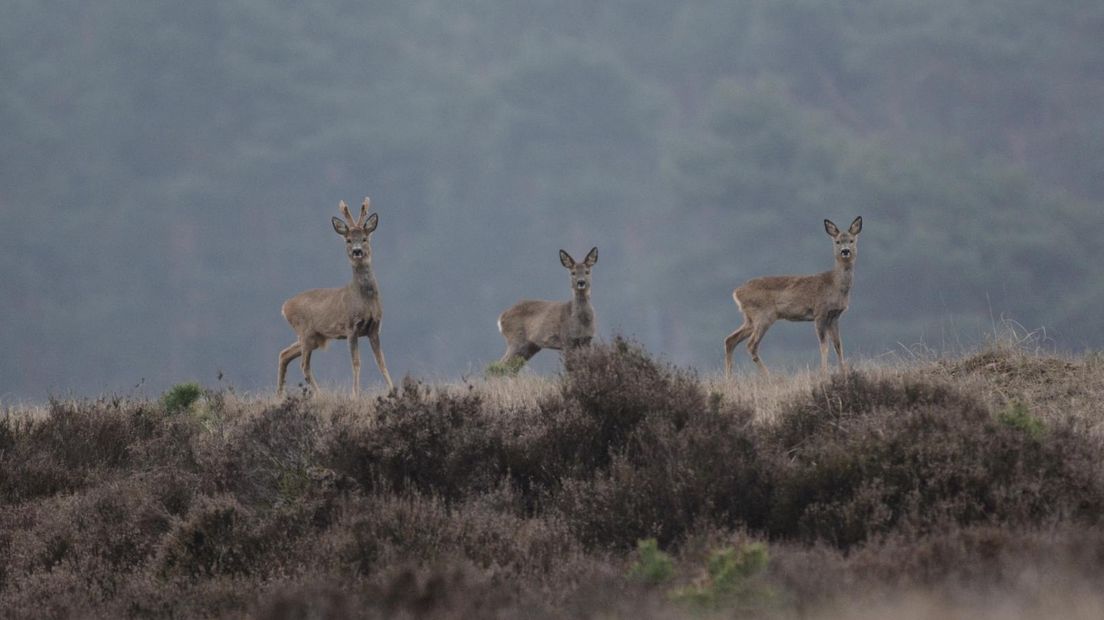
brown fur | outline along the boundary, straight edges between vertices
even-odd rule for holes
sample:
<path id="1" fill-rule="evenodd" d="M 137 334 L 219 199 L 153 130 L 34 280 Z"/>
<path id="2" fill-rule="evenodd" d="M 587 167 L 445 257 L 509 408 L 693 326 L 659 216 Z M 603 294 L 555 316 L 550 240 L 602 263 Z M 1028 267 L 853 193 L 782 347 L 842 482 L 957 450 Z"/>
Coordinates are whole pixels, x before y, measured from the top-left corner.
<path id="1" fill-rule="evenodd" d="M 763 373 L 768 372 L 758 354 L 758 348 L 765 333 L 774 322 L 780 319 L 790 321 L 813 321 L 820 344 L 822 372 L 828 372 L 828 339 L 832 340 L 841 368 L 845 368 L 838 322 L 840 316 L 848 307 L 854 265 L 857 255 L 857 237 L 862 227 L 862 217 L 857 217 L 846 232 L 841 232 L 830 220 L 825 220 L 825 229 L 834 242 L 835 268 L 831 271 L 805 276 L 771 276 L 752 279 L 734 290 L 733 298 L 744 316 L 744 323 L 725 339 L 725 376 L 731 375 L 733 349 L 743 340 L 748 339 L 748 349 L 752 359 Z"/>
<path id="2" fill-rule="evenodd" d="M 313 350 L 324 347 L 330 339 L 349 339 L 355 394 L 359 391 L 360 364 L 358 338 L 367 335 L 378 366 L 390 389 L 394 387 L 387 369 L 379 338 L 382 310 L 378 287 L 372 270 L 369 237 L 378 225 L 378 214 L 368 217 L 369 198 L 365 198 L 359 218 L 354 222 L 346 204 L 342 200 L 340 207 L 345 219 L 332 218 L 334 230 L 346 240 L 346 255 L 353 269 L 353 279 L 345 287 L 307 290 L 284 302 L 281 312 L 297 335 L 297 341 L 279 353 L 277 393 L 283 393 L 287 366 L 293 360 L 300 357 L 304 376 L 316 393 L 319 389 L 310 369 L 310 360 Z"/>
<path id="3" fill-rule="evenodd" d="M 597 250 L 595 246 L 588 254 L 582 263 L 576 263 L 572 257 L 564 251 L 560 250 L 561 263 L 570 271 L 573 294 L 572 299 L 566 302 L 535 300 L 523 300 L 503 312 L 498 319 L 498 326 L 507 344 L 507 349 L 500 361 L 506 362 L 518 356 L 525 362 L 543 348 L 558 350 L 589 344 L 596 332 L 596 318 L 590 299 L 590 269 L 597 261 Z"/>

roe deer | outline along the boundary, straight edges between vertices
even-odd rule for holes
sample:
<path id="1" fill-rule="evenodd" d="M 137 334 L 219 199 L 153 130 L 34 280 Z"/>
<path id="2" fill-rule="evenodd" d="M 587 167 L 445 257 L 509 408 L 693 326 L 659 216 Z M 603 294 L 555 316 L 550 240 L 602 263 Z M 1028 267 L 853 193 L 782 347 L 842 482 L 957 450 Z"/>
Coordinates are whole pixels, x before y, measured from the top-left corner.
<path id="1" fill-rule="evenodd" d="M 758 355 L 759 345 L 765 333 L 776 320 L 801 321 L 814 321 L 820 347 L 822 372 L 828 372 L 828 336 L 832 340 L 841 369 L 846 370 L 839 331 L 839 317 L 848 307 L 854 264 L 857 253 L 857 238 L 862 228 L 862 218 L 857 216 L 846 232 L 841 232 L 835 224 L 828 220 L 824 220 L 825 231 L 833 238 L 835 262 L 834 270 L 807 276 L 771 276 L 752 279 L 734 290 L 733 297 L 744 318 L 743 324 L 725 339 L 725 367 L 726 377 L 731 375 L 733 349 L 742 341 L 750 337 L 747 346 L 752 359 L 765 375 L 768 371 Z"/>
<path id="2" fill-rule="evenodd" d="M 569 302 L 559 302 L 536 300 L 522 300 L 502 313 L 498 320 L 498 327 L 507 344 L 507 349 L 499 363 L 505 363 L 516 357 L 525 362 L 543 348 L 558 350 L 588 345 L 595 334 L 595 314 L 590 301 L 591 281 L 591 269 L 598 260 L 598 252 L 595 246 L 586 256 L 582 263 L 577 263 L 568 253 L 561 249 L 559 253 L 561 264 L 570 271 L 573 297 Z"/>
<path id="3" fill-rule="evenodd" d="M 339 206 L 346 220 L 332 217 L 333 229 L 345 239 L 347 257 L 353 269 L 353 280 L 343 288 L 312 289 L 297 295 L 283 303 L 281 312 L 297 334 L 297 341 L 280 352 L 279 357 L 277 392 L 283 393 L 287 365 L 301 355 L 301 367 L 305 378 L 316 393 L 319 389 L 310 369 L 311 352 L 317 348 L 323 348 L 330 339 L 348 339 L 351 351 L 354 395 L 359 392 L 360 363 L 358 337 L 368 336 L 378 367 L 390 389 L 394 389 L 380 345 L 380 328 L 382 309 L 378 288 L 372 269 L 369 236 L 378 227 L 378 214 L 366 215 L 371 201 L 365 197 L 359 218 L 354 221 L 347 205 L 342 200 Z"/>

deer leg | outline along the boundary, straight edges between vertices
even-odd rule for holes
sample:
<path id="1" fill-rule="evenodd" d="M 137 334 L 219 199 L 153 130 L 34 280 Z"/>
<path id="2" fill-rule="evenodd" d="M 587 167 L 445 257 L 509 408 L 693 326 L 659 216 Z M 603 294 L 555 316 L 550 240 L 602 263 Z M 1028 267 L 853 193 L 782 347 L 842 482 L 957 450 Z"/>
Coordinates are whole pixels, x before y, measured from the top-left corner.
<path id="1" fill-rule="evenodd" d="M 505 353 L 499 361 L 500 365 L 507 363 L 512 359 L 516 357 L 521 359 L 525 363 L 541 350 L 541 347 L 531 342 L 524 342 L 519 344 L 509 343 Z"/>
<path id="2" fill-rule="evenodd" d="M 757 365 L 763 375 L 769 375 L 769 371 L 758 355 L 758 348 L 763 337 L 770 326 L 772 322 L 761 322 L 753 327 L 753 332 L 750 337 L 747 347 L 752 359 Z"/>
<path id="3" fill-rule="evenodd" d="M 279 353 L 277 394 L 282 396 L 284 389 L 287 368 L 291 361 L 295 359 L 301 355 L 301 347 L 298 341 L 284 349 Z"/>
<path id="4" fill-rule="evenodd" d="M 828 372 L 828 333 L 831 323 L 830 319 L 824 318 L 815 318 L 815 324 L 816 334 L 818 339 L 821 359 L 821 372 L 827 374 Z"/>
<path id="5" fill-rule="evenodd" d="M 744 322 L 740 327 L 725 338 L 725 374 L 726 378 L 730 377 L 732 366 L 732 355 L 736 346 L 751 335 L 752 329 L 751 323 L 745 318 Z"/>
<path id="6" fill-rule="evenodd" d="M 311 371 L 310 364 L 311 355 L 315 347 L 313 342 L 309 341 L 303 341 L 302 348 L 301 368 L 305 378 L 312 389 L 316 394 L 321 391 Z"/>
<path id="7" fill-rule="evenodd" d="M 350 349 L 353 378 L 353 392 L 354 396 L 359 395 L 360 361 L 358 336 L 353 334 L 348 337 Z"/>
<path id="8" fill-rule="evenodd" d="M 835 350 L 841 371 L 846 372 L 847 368 L 844 360 L 839 329 L 839 322 L 838 318 L 832 322 L 827 330 Z"/>
<path id="9" fill-rule="evenodd" d="M 388 385 L 390 391 L 394 391 L 394 385 L 387 369 L 383 352 L 381 346 L 379 333 L 380 329 L 380 325 L 378 321 L 373 321 L 368 334 L 369 341 L 378 367 Z"/>
<path id="10" fill-rule="evenodd" d="M 514 357 L 518 355 L 518 348 L 512 344 L 508 343 L 507 348 L 505 352 L 499 361 L 500 364 L 504 364 Z"/>
<path id="11" fill-rule="evenodd" d="M 516 355 L 520 357 L 526 362 L 532 358 L 535 354 L 541 350 L 541 347 L 533 343 L 527 343 L 522 346 Z"/>

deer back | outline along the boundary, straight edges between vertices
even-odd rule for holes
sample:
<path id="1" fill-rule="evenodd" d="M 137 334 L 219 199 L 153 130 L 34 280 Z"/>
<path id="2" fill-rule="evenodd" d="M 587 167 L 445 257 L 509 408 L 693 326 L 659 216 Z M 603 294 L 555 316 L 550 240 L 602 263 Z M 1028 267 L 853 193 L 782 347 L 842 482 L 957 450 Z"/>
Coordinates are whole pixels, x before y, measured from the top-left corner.
<path id="1" fill-rule="evenodd" d="M 319 336 L 328 339 L 343 338 L 347 337 L 356 321 L 356 314 L 366 314 L 368 309 L 351 296 L 347 287 L 337 288 L 313 289 L 298 294 L 283 304 L 282 313 L 297 334 Z M 351 309 L 356 309 L 358 305 L 362 307 L 361 313 L 350 312 Z"/>
<path id="2" fill-rule="evenodd" d="M 540 300 L 522 300 L 502 313 L 499 319 L 499 327 L 502 334 L 511 342 L 529 342 L 545 348 L 558 348 L 562 347 L 563 329 L 568 313 L 568 303 Z"/>
<path id="3" fill-rule="evenodd" d="M 838 296 L 832 293 L 832 271 L 819 274 L 807 276 L 769 276 L 752 279 L 734 291 L 734 297 L 744 312 L 752 316 L 766 316 L 794 321 L 811 321 L 824 307 L 838 304 Z"/>

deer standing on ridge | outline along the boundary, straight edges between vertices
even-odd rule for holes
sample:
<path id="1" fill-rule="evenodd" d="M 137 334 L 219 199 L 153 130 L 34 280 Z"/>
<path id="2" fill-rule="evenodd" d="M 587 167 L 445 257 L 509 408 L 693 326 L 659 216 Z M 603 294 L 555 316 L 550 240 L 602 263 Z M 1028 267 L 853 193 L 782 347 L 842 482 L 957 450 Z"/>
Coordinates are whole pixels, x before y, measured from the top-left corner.
<path id="1" fill-rule="evenodd" d="M 725 339 L 725 367 L 726 377 L 731 375 L 733 349 L 743 340 L 749 339 L 747 347 L 752 359 L 765 375 L 768 371 L 758 355 L 759 345 L 765 333 L 776 320 L 801 321 L 813 321 L 820 346 L 822 372 L 828 372 L 828 337 L 832 341 L 841 369 L 845 370 L 839 327 L 839 316 L 847 309 L 857 251 L 857 238 L 862 228 L 862 218 L 857 216 L 845 233 L 829 220 L 824 220 L 825 229 L 834 242 L 835 265 L 833 270 L 814 275 L 802 276 L 769 276 L 752 279 L 734 290 L 733 297 L 744 318 L 743 324 Z"/>
<path id="2" fill-rule="evenodd" d="M 355 395 L 359 392 L 360 365 L 358 338 L 367 335 L 380 372 L 390 388 L 394 389 L 380 344 L 380 328 L 382 309 L 377 283 L 372 270 L 369 236 L 378 227 L 378 214 L 367 215 L 370 201 L 366 196 L 359 217 L 355 222 L 346 203 L 342 200 L 339 206 L 345 219 L 332 218 L 333 229 L 345 239 L 347 257 L 353 269 L 353 280 L 345 287 L 308 290 L 293 297 L 283 304 L 281 312 L 297 334 L 297 341 L 280 352 L 279 356 L 277 392 L 283 394 L 287 366 L 293 360 L 301 356 L 301 367 L 305 378 L 316 393 L 320 390 L 310 370 L 310 361 L 313 350 L 324 347 L 331 339 L 349 339 Z"/>
<path id="3" fill-rule="evenodd" d="M 522 300 L 502 313 L 498 320 L 498 327 L 507 344 L 507 349 L 499 363 L 506 363 L 516 357 L 525 362 L 543 348 L 558 350 L 588 345 L 595 334 L 595 313 L 590 301 L 591 283 L 591 269 L 598 260 L 598 252 L 595 246 L 586 256 L 582 263 L 577 263 L 568 253 L 561 249 L 559 254 L 562 265 L 571 272 L 572 300 L 564 302 L 537 300 Z"/>

